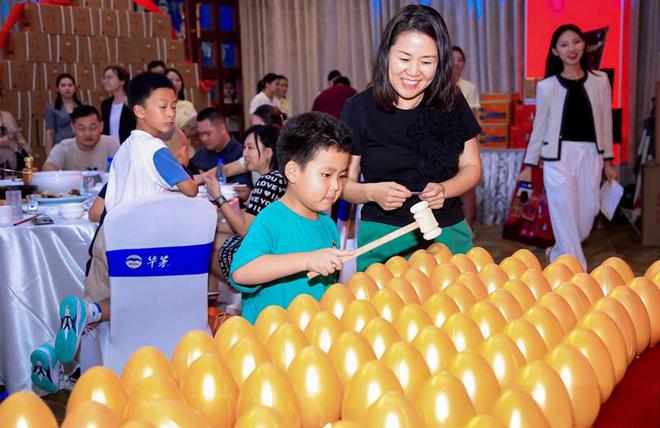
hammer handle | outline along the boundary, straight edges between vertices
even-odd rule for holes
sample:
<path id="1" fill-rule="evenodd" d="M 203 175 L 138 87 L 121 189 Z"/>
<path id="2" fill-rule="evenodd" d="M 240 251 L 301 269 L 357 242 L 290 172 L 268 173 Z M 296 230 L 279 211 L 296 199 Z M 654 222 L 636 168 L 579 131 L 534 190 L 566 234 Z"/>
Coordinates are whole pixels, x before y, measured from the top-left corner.
<path id="1" fill-rule="evenodd" d="M 342 259 L 343 262 L 351 260 L 382 245 L 387 243 L 419 228 L 418 222 L 413 222 L 408 225 L 387 234 L 357 249 L 353 255 Z M 307 277 L 310 279 L 314 278 L 320 274 L 316 272 L 308 272 Z"/>

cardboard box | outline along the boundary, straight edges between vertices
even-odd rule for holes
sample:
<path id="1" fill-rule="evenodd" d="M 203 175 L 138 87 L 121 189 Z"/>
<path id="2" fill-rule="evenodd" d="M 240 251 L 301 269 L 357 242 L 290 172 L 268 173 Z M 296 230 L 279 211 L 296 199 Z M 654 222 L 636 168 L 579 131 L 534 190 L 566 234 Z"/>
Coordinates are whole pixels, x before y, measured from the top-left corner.
<path id="1" fill-rule="evenodd" d="M 5 110 L 11 113 L 17 121 L 30 117 L 31 111 L 30 109 L 31 105 L 28 97 L 29 91 L 3 91 L 2 97 L 0 103 L 0 109 Z"/>
<path id="2" fill-rule="evenodd" d="M 77 6 L 82 7 L 98 9 L 100 9 L 104 8 L 104 0 L 75 0 L 74 4 Z"/>
<path id="3" fill-rule="evenodd" d="M 177 69 L 182 76 L 184 81 L 185 87 L 190 88 L 195 88 L 199 87 L 200 83 L 200 78 L 199 67 L 197 63 L 177 63 L 173 64 L 173 68 Z"/>
<path id="4" fill-rule="evenodd" d="M 186 99 L 192 103 L 198 112 L 205 108 L 210 107 L 211 103 L 210 94 L 205 91 L 199 87 L 191 87 L 184 90 L 186 97 Z"/>
<path id="5" fill-rule="evenodd" d="M 33 90 L 37 85 L 37 75 L 36 71 L 37 65 L 36 63 L 29 63 L 22 61 L 4 60 L 0 62 L 0 86 L 3 92 L 22 90 Z"/>
<path id="6" fill-rule="evenodd" d="M 535 117 L 536 106 L 529 104 L 516 104 L 513 108 L 514 114 L 512 123 L 519 125 L 532 125 Z"/>
<path id="7" fill-rule="evenodd" d="M 56 98 L 56 93 L 49 91 L 34 91 L 32 94 L 32 105 L 33 103 L 32 119 L 43 120 L 45 117 L 46 105 L 53 104 Z"/>
<path id="8" fill-rule="evenodd" d="M 509 135 L 508 125 L 504 124 L 498 124 L 496 125 L 486 125 L 482 126 L 482 134 L 479 135 L 479 141 L 483 147 L 492 148 L 508 148 L 508 133 Z"/>
<path id="9" fill-rule="evenodd" d="M 97 89 L 97 85 L 100 85 L 100 79 L 97 79 L 96 74 L 96 66 L 93 64 L 73 64 L 73 69 L 74 73 L 72 73 L 75 77 L 77 83 L 77 87 L 83 90 L 87 90 L 88 89 L 93 90 Z"/>
<path id="10" fill-rule="evenodd" d="M 65 62 L 72 63 L 81 62 L 79 41 L 77 36 L 71 35 L 51 35 L 51 46 L 54 50 L 51 56 L 51 62 Z"/>
<path id="11" fill-rule="evenodd" d="M 486 102 L 482 101 L 479 109 L 478 116 L 479 122 L 482 124 L 509 124 L 510 118 L 510 103 L 507 101 L 488 101 Z"/>
<path id="12" fill-rule="evenodd" d="M 135 77 L 136 75 L 146 71 L 146 65 L 143 61 L 138 63 L 128 64 L 128 70 L 131 77 Z"/>
<path id="13" fill-rule="evenodd" d="M 112 62 L 116 58 L 111 55 L 110 44 L 111 46 L 114 39 L 101 36 L 91 36 L 87 38 L 90 46 L 91 46 L 91 56 L 88 62 L 95 63 L 95 64 Z"/>
<path id="14" fill-rule="evenodd" d="M 149 22 L 147 16 L 152 14 L 141 12 L 134 12 L 129 14 L 130 36 L 132 38 L 143 38 L 150 37 L 149 28 Z"/>
<path id="15" fill-rule="evenodd" d="M 643 185 L 642 208 L 642 245 L 660 246 L 660 186 L 657 185 L 660 183 L 660 164 L 656 163 L 644 164 L 643 171 Z"/>
<path id="16" fill-rule="evenodd" d="M 81 7 L 74 7 L 69 9 L 71 9 L 73 14 L 74 28 L 73 30 L 74 34 L 81 36 L 90 36 L 94 34 L 92 24 L 93 16 L 92 9 Z"/>
<path id="17" fill-rule="evenodd" d="M 171 19 L 169 14 L 165 14 L 149 13 L 148 15 L 150 30 L 150 36 L 160 38 L 172 38 L 172 28 Z"/>
<path id="18" fill-rule="evenodd" d="M 158 43 L 159 39 L 155 38 L 147 38 L 142 41 L 136 42 L 142 46 L 142 51 L 138 61 L 128 61 L 131 62 L 143 62 L 148 63 L 154 60 L 162 58 L 162 44 Z"/>
<path id="19" fill-rule="evenodd" d="M 133 12 L 125 11 L 117 11 L 117 37 L 126 37 L 131 38 L 130 16 Z"/>
<path id="20" fill-rule="evenodd" d="M 117 57 L 115 62 L 135 63 L 143 61 L 143 56 L 142 47 L 143 39 L 139 38 L 130 38 L 122 37 L 116 39 L 117 49 Z"/>
<path id="21" fill-rule="evenodd" d="M 73 34 L 73 21 L 72 16 L 73 12 L 71 7 L 58 6 L 52 5 L 44 5 L 36 3 L 26 3 L 23 12 L 19 26 L 22 31 L 26 31 L 53 34 Z"/>
<path id="22" fill-rule="evenodd" d="M 41 72 L 40 75 L 42 82 L 38 87 L 39 90 L 44 90 L 57 91 L 56 80 L 59 75 L 63 73 L 69 73 L 75 77 L 72 64 L 62 63 L 44 63 L 38 65 Z"/>
<path id="23" fill-rule="evenodd" d="M 96 34 L 101 36 L 110 37 L 118 37 L 118 18 L 117 11 L 113 10 L 107 10 L 103 9 L 98 11 L 100 24 L 100 27 Z"/>
<path id="24" fill-rule="evenodd" d="M 100 113 L 101 111 L 101 104 L 104 100 L 108 98 L 108 94 L 104 91 L 100 91 L 96 90 L 98 91 L 90 91 L 90 97 L 89 101 L 91 105 L 93 105 Z"/>
<path id="25" fill-rule="evenodd" d="M 509 148 L 526 148 L 529 142 L 532 130 L 532 126 L 528 124 L 522 124 L 520 125 L 511 125 L 509 128 Z"/>
<path id="26" fill-rule="evenodd" d="M 105 0 L 111 2 L 111 7 L 116 10 L 121 11 L 132 11 L 133 9 L 133 1 L 131 0 Z"/>
<path id="27" fill-rule="evenodd" d="M 33 62 L 50 62 L 54 46 L 51 42 L 51 36 L 48 34 L 28 32 L 10 32 L 8 40 L 4 52 L 4 58 L 9 60 Z"/>
<path id="28" fill-rule="evenodd" d="M 181 63 L 185 61 L 185 52 L 184 47 L 183 40 L 164 39 L 160 39 L 163 47 L 161 50 L 162 54 L 161 58 L 164 62 L 169 63 Z"/>
<path id="29" fill-rule="evenodd" d="M 122 62 L 124 60 L 120 56 L 120 52 L 127 52 L 121 49 L 129 49 L 129 54 L 132 50 L 129 47 L 129 45 L 125 44 L 122 46 L 120 42 L 122 40 L 119 38 L 104 38 L 103 37 L 108 57 L 109 58 L 108 63 L 114 64 Z M 126 54 L 122 54 L 123 57 Z"/>

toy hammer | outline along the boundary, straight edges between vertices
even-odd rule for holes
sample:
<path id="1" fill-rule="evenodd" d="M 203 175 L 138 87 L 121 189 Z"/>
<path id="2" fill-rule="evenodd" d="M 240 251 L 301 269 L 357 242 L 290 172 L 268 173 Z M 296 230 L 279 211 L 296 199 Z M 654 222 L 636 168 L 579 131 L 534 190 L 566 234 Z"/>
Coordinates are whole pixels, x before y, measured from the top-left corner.
<path id="1" fill-rule="evenodd" d="M 414 222 L 377 239 L 357 249 L 353 255 L 343 259 L 344 262 L 355 258 L 393 240 L 398 238 L 419 228 L 422 233 L 425 240 L 432 240 L 436 238 L 441 234 L 442 230 L 434 216 L 426 201 L 421 201 L 411 207 L 410 212 L 412 213 L 415 220 Z M 317 272 L 308 272 L 307 277 L 311 279 L 319 275 Z"/>

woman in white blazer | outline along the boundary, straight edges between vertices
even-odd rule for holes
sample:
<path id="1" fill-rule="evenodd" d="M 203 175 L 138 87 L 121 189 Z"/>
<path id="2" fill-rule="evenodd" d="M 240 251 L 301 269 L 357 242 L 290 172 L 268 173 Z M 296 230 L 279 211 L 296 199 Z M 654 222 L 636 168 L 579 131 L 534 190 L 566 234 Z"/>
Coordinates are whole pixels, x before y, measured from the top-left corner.
<path id="1" fill-rule="evenodd" d="M 618 175 L 613 165 L 611 91 L 608 78 L 605 73 L 589 69 L 585 51 L 584 35 L 577 26 L 569 24 L 559 27 L 553 34 L 546 64 L 546 78 L 537 84 L 536 111 L 533 129 L 525 156 L 522 177 L 530 176 L 532 168 L 543 162 L 544 185 L 548 198 L 551 221 L 556 242 L 550 253 L 551 262 L 562 254 L 570 254 L 577 258 L 586 270 L 587 265 L 581 244 L 589 235 L 599 208 L 599 189 L 603 171 L 608 180 L 614 180 Z"/>

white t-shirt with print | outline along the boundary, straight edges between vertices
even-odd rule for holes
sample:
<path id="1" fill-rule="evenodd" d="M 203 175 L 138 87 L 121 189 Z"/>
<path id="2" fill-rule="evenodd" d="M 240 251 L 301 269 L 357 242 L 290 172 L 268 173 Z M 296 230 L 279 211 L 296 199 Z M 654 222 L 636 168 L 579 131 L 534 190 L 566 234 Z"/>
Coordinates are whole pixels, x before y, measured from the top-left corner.
<path id="1" fill-rule="evenodd" d="M 148 133 L 140 130 L 133 130 L 130 135 L 120 147 L 113 159 L 110 170 L 105 200 L 105 207 L 108 212 L 115 207 L 121 204 L 142 199 L 143 197 L 173 189 L 176 184 L 189 178 L 189 176 L 160 139 L 154 137 Z"/>

